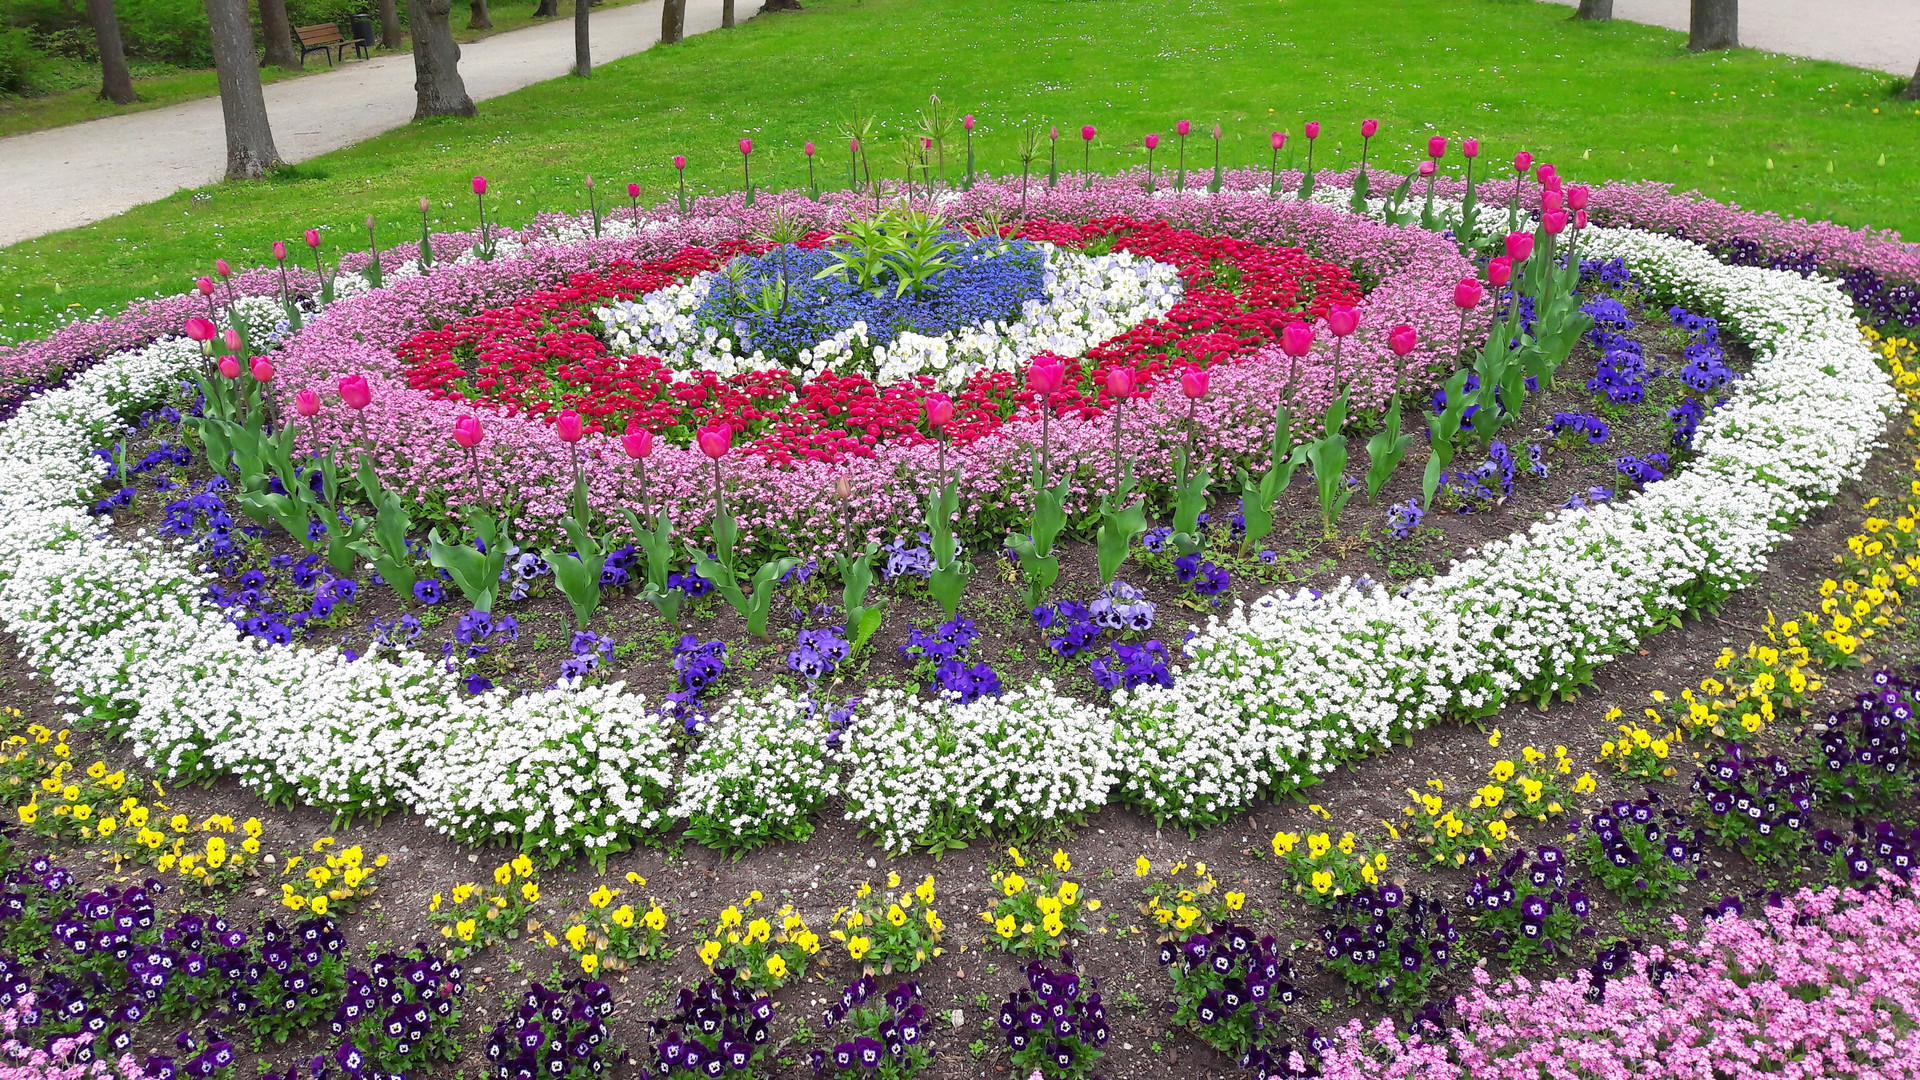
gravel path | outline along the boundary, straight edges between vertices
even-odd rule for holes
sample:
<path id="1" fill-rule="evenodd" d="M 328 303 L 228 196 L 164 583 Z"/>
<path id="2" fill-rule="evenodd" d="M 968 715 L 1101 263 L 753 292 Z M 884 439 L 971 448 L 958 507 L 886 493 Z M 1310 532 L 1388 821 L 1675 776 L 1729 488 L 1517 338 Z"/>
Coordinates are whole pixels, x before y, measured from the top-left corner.
<path id="1" fill-rule="evenodd" d="M 1920 58 L 1920 0 L 1739 0 L 1739 40 L 1742 45 L 1771 52 L 1832 61 L 1911 77 Z M 1689 21 L 1690 0 L 1614 0 L 1615 18 L 1687 31 Z M 1573 7 L 1578 0 L 1552 0 Z"/>
<path id="2" fill-rule="evenodd" d="M 218 182 L 224 173 L 225 139 L 219 99 L 210 97 L 160 109 L 106 118 L 0 139 L 0 247 L 107 218 L 181 190 Z M 400 53 L 337 65 L 333 71 L 265 86 L 265 98 L 278 150 L 288 162 L 304 161 L 409 123 L 415 106 L 412 54 Z M 468 93 L 479 102 L 566 74 L 573 64 L 573 19 L 567 17 L 463 45 L 460 68 Z M 644 50 L 658 41 L 661 0 L 646 0 L 592 15 L 593 60 L 596 66 Z M 719 28 L 721 0 L 688 0 L 686 31 L 689 35 Z M 741 14 L 754 10 L 751 0 L 741 0 Z"/>

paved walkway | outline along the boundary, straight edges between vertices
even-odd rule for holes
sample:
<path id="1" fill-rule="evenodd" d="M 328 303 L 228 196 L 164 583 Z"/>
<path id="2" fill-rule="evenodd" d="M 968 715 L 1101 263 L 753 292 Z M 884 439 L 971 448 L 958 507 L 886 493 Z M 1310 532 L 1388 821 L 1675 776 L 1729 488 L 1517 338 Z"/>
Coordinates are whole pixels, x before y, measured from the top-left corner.
<path id="1" fill-rule="evenodd" d="M 1911 77 L 1920 61 L 1920 0 L 1739 0 L 1739 44 L 1766 51 L 1825 60 Z M 1689 23 L 1690 0 L 1614 0 L 1615 18 L 1687 31 Z M 1574 8 L 1578 0 L 1552 0 Z"/>
<path id="2" fill-rule="evenodd" d="M 0 139 L 0 246 L 97 221 L 182 190 L 218 182 L 224 173 L 225 135 L 219 99 L 211 98 Z M 410 52 L 336 66 L 333 71 L 265 86 L 266 103 L 278 150 L 288 162 L 304 161 L 409 123 L 415 107 L 414 70 Z M 469 95 L 479 102 L 566 74 L 573 65 L 573 21 L 570 16 L 463 45 L 460 69 Z M 593 59 L 596 66 L 646 49 L 658 40 L 661 0 L 646 0 L 592 14 Z M 688 0 L 686 31 L 689 35 L 719 28 L 721 0 Z M 756 9 L 750 0 L 741 0 L 742 15 Z M 455 18 L 465 18 L 465 4 L 455 3 Z"/>

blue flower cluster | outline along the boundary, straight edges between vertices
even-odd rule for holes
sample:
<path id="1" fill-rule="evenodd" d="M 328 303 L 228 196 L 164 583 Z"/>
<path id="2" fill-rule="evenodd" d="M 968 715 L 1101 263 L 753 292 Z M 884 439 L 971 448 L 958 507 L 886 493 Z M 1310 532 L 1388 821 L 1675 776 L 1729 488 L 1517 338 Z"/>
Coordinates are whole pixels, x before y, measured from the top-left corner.
<path id="1" fill-rule="evenodd" d="M 1694 315 L 1677 306 L 1668 312 L 1675 325 L 1694 334 L 1694 340 L 1684 349 L 1685 361 L 1677 376 L 1696 391 L 1705 392 L 1732 381 L 1736 376 L 1724 359 L 1724 353 L 1720 345 L 1716 320 L 1707 317 Z"/>
<path id="2" fill-rule="evenodd" d="M 934 666 L 934 679 L 939 691 L 956 697 L 963 705 L 983 697 L 998 697 L 1002 689 L 999 676 L 984 662 L 967 665 L 966 652 L 978 637 L 973 621 L 962 616 L 936 626 L 930 634 L 911 628 L 908 642 L 899 647 L 900 656 L 910 661 L 931 662 Z"/>
<path id="3" fill-rule="evenodd" d="M 1855 267 L 1841 274 L 1842 288 L 1871 323 L 1884 326 L 1920 327 L 1920 286 L 1913 283 L 1888 284 L 1881 275 L 1867 267 Z"/>
<path id="4" fill-rule="evenodd" d="M 1183 555 L 1175 560 L 1176 575 L 1181 583 L 1188 585 L 1196 596 L 1215 597 L 1230 587 L 1230 576 L 1227 571 L 1209 560 L 1205 560 L 1199 553 Z"/>
<path id="5" fill-rule="evenodd" d="M 1164 645 L 1159 640 L 1150 640 L 1138 645 L 1116 643 L 1113 657 L 1100 657 L 1092 661 L 1090 669 L 1095 684 L 1107 690 L 1122 689 L 1130 690 L 1142 685 L 1153 684 L 1170 687 L 1174 682 L 1169 665 L 1169 656 Z"/>
<path id="6" fill-rule="evenodd" d="M 1668 410 L 1667 414 L 1674 424 L 1674 429 L 1671 435 L 1672 446 L 1682 449 L 1690 449 L 1699 424 L 1706 416 L 1706 409 L 1698 399 L 1688 397 L 1677 406 Z"/>
<path id="7" fill-rule="evenodd" d="M 1605 341 L 1600 335 L 1614 335 L 1633 329 L 1636 324 L 1621 301 L 1612 297 L 1602 296 L 1584 303 L 1580 309 L 1594 320 L 1593 328 L 1588 331 L 1588 339 L 1598 347 L 1604 347 Z"/>
<path id="8" fill-rule="evenodd" d="M 1617 470 L 1640 486 L 1664 479 L 1667 470 L 1671 465 L 1667 454 L 1655 451 L 1648 454 L 1643 458 L 1631 454 L 1622 456 L 1616 463 Z"/>
<path id="9" fill-rule="evenodd" d="M 1425 514 L 1417 499 L 1409 498 L 1404 504 L 1398 503 L 1390 505 L 1387 515 L 1389 531 L 1395 539 L 1409 539 L 1421 524 Z"/>
<path id="10" fill-rule="evenodd" d="M 704 691 L 729 670 L 726 662 L 727 648 L 724 642 L 717 639 L 703 642 L 690 635 L 683 635 L 672 651 L 672 666 L 678 674 L 679 688 L 667 694 L 668 714 L 681 721 L 686 732 L 690 734 L 696 732 L 706 716 L 698 701 Z"/>
<path id="11" fill-rule="evenodd" d="M 1588 389 L 1604 396 L 1611 402 L 1617 404 L 1638 403 L 1644 400 L 1647 381 L 1657 373 L 1648 368 L 1640 351 L 1640 343 L 1622 339 L 1610 343 L 1598 364 L 1595 376 L 1587 382 Z"/>
<path id="12" fill-rule="evenodd" d="M 603 659 L 611 659 L 616 641 L 610 636 L 602 636 L 591 631 L 581 630 L 574 633 L 570 642 L 570 657 L 562 662 L 560 668 L 560 681 L 564 681 L 583 678 L 595 671 Z M 684 687 L 686 677 L 683 671 L 682 678 Z M 720 668 L 724 672 L 724 662 Z"/>
<path id="13" fill-rule="evenodd" d="M 832 673 L 836 666 L 850 655 L 850 646 L 843 636 L 839 626 L 828 626 L 821 629 L 799 631 L 796 647 L 788 653 L 787 666 L 812 684 Z"/>
<path id="14" fill-rule="evenodd" d="M 931 547 L 931 537 L 923 531 L 917 535 L 921 543 L 911 547 L 907 546 L 905 537 L 898 537 L 880 551 L 885 558 L 881 566 L 882 578 L 889 582 L 902 577 L 913 577 L 924 581 L 930 579 L 935 568 Z"/>
<path id="15" fill-rule="evenodd" d="M 1140 590 L 1116 579 L 1088 607 L 1088 615 L 1095 624 L 1107 630 L 1118 632 L 1123 631 L 1143 632 L 1152 629 L 1157 606 L 1145 597 Z"/>
<path id="16" fill-rule="evenodd" d="M 695 564 L 689 563 L 685 572 L 670 572 L 667 577 L 667 588 L 672 589 L 681 589 L 689 599 L 694 599 L 714 590 L 714 585 L 697 573 Z"/>
<path id="17" fill-rule="evenodd" d="M 1027 301 L 1045 298 L 1045 256 L 1043 250 L 1027 242 L 953 235 L 962 245 L 949 256 L 954 265 L 939 276 L 934 290 L 896 296 L 890 282 L 878 293 L 834 275 L 818 276 L 838 263 L 829 250 L 785 245 L 758 256 L 740 256 L 714 275 L 709 295 L 695 313 L 695 322 L 733 340 L 736 354 L 747 355 L 759 350 L 771 357 L 789 360 L 831 335 L 864 321 L 872 342 L 882 345 L 907 330 L 935 336 L 992 321 L 1016 319 Z"/>
<path id="18" fill-rule="evenodd" d="M 1580 509 L 1590 505 L 1596 506 L 1611 501 L 1614 493 L 1612 489 L 1593 486 L 1584 493 L 1575 493 L 1562 505 L 1562 509 Z"/>
<path id="19" fill-rule="evenodd" d="M 293 590 L 312 594 L 306 610 L 289 612 L 288 605 L 274 594 L 274 580 L 264 571 L 255 568 L 240 575 L 234 588 L 210 583 L 205 596 L 209 603 L 223 611 L 228 621 L 246 635 L 280 645 L 292 644 L 294 630 L 332 618 L 338 608 L 358 601 L 359 587 L 353 579 L 337 576 L 320 563 L 320 556 L 312 553 L 297 562 L 287 555 L 276 556 L 268 562 L 271 569 L 286 571 Z"/>
<path id="20" fill-rule="evenodd" d="M 1604 443 L 1610 435 L 1610 428 L 1606 421 L 1594 414 L 1585 412 L 1555 412 L 1546 427 L 1548 431 L 1557 434 L 1572 432 L 1584 434 L 1589 445 Z"/>
<path id="21" fill-rule="evenodd" d="M 1580 277 L 1582 284 L 1595 280 L 1603 287 L 1618 291 L 1629 287 L 1633 282 L 1633 277 L 1623 258 L 1617 258 L 1609 260 L 1600 260 L 1584 259 L 1580 260 Z"/>

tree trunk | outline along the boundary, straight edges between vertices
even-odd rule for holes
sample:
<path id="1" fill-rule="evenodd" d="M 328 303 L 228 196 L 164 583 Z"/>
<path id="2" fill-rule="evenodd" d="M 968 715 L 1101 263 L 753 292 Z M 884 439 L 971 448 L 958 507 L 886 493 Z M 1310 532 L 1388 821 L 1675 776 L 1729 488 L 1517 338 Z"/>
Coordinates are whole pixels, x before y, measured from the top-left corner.
<path id="1" fill-rule="evenodd" d="M 251 21 L 244 0 L 205 0 L 209 21 L 210 37 L 222 107 L 227 145 L 227 179 L 258 178 L 283 164 L 275 147 L 266 110 L 252 35 Z"/>
<path id="2" fill-rule="evenodd" d="M 1574 18 L 1579 20 L 1594 21 L 1611 21 L 1613 17 L 1613 0 L 1581 0 Z"/>
<path id="3" fill-rule="evenodd" d="M 723 0 L 722 7 L 722 28 L 733 28 L 735 24 L 735 0 Z"/>
<path id="4" fill-rule="evenodd" d="M 533 17 L 540 18 L 551 18 L 558 16 L 558 0 L 540 0 Z"/>
<path id="5" fill-rule="evenodd" d="M 450 21 L 451 0 L 408 0 L 409 20 L 413 43 L 412 51 L 415 64 L 417 106 L 414 119 L 445 115 L 474 116 L 478 111 L 466 91 L 458 70 L 460 51 L 451 34 Z"/>
<path id="6" fill-rule="evenodd" d="M 575 0 L 574 27 L 575 62 L 574 75 L 584 78 L 591 76 L 592 66 L 590 51 L 589 14 L 591 6 L 589 0 Z"/>
<path id="7" fill-rule="evenodd" d="M 300 59 L 293 46 L 292 29 L 285 0 L 258 0 L 261 30 L 264 48 L 264 63 L 286 69 L 292 69 L 300 65 Z"/>
<path id="8" fill-rule="evenodd" d="M 1738 48 L 1737 22 L 1738 0 L 1691 0 L 1689 50 L 1698 52 Z"/>
<path id="9" fill-rule="evenodd" d="M 102 86 L 99 97 L 119 105 L 130 104 L 138 100 L 126 62 L 123 44 L 115 13 L 113 0 L 88 0 L 88 12 L 94 30 L 102 68 Z"/>
<path id="10" fill-rule="evenodd" d="M 661 44 L 675 44 L 681 42 L 684 38 L 685 8 L 686 0 L 664 0 L 662 8 L 662 22 L 660 40 Z"/>
<path id="11" fill-rule="evenodd" d="M 378 0 L 378 13 L 381 29 L 381 46 L 388 49 L 398 49 L 402 43 L 403 35 L 402 27 L 399 19 L 396 0 Z"/>
<path id="12" fill-rule="evenodd" d="M 1920 67 L 1916 67 L 1916 72 L 1913 79 L 1902 95 L 1907 100 L 1913 100 L 1920 101 Z"/>
<path id="13" fill-rule="evenodd" d="M 467 29 L 472 30 L 478 30 L 491 29 L 493 25 L 490 18 L 490 10 L 488 0 L 470 0 L 470 20 Z"/>

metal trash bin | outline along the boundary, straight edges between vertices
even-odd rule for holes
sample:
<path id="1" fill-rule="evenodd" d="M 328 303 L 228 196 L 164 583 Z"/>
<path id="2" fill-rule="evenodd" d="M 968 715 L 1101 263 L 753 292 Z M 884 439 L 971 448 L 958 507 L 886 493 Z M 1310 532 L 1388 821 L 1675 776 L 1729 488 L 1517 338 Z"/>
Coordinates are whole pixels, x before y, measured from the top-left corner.
<path id="1" fill-rule="evenodd" d="M 375 21 L 371 15 L 363 14 L 356 14 L 351 17 L 351 26 L 356 52 L 363 56 L 369 55 L 377 43 Z"/>

